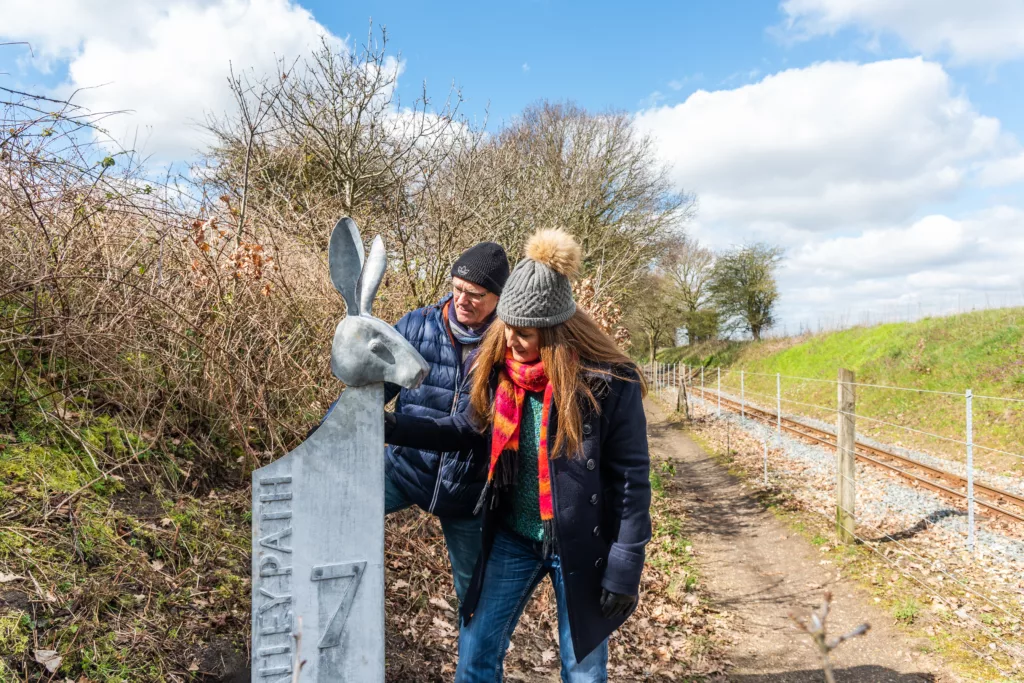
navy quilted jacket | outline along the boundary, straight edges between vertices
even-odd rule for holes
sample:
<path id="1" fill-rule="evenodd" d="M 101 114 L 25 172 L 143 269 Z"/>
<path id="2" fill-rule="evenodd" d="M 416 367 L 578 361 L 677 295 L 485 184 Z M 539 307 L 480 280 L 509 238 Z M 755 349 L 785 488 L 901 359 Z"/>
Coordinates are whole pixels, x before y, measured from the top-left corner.
<path id="1" fill-rule="evenodd" d="M 443 319 L 444 306 L 451 298 L 450 293 L 436 304 L 411 311 L 394 326 L 425 359 L 431 369 L 418 389 L 408 390 L 388 383 L 385 388 L 385 403 L 398 396 L 394 412 L 418 417 L 435 418 L 445 417 L 466 410 L 469 402 L 469 388 L 461 360 L 461 348 L 454 342 Z M 470 450 L 443 452 L 405 447 L 387 446 L 386 451 L 386 470 L 391 480 L 408 499 L 423 509 L 443 517 L 471 517 L 486 480 L 487 454 Z"/>

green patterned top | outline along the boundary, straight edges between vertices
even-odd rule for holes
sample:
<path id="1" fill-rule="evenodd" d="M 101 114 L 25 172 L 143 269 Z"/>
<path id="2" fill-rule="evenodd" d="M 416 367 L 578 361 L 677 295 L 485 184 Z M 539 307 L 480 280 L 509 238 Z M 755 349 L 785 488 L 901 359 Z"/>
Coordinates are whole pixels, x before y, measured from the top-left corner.
<path id="1" fill-rule="evenodd" d="M 539 542 L 543 541 L 544 531 L 539 508 L 538 456 L 543 407 L 543 394 L 536 392 L 526 393 L 520 425 L 519 446 L 516 480 L 510 503 L 505 509 L 506 522 L 512 530 L 527 539 Z"/>

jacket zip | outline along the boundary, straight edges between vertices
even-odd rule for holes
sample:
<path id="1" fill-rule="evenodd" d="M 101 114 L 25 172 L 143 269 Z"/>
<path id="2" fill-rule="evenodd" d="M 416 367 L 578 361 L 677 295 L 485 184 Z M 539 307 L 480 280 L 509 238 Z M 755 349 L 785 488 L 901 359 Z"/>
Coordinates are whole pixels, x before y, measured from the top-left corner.
<path id="1" fill-rule="evenodd" d="M 443 467 L 445 459 L 449 454 L 448 452 L 441 452 L 440 457 L 438 471 L 435 483 L 435 488 L 433 496 L 428 512 L 434 513 L 439 496 Z M 451 410 L 450 415 L 455 415 L 459 401 L 461 386 L 461 361 L 456 367 L 456 388 Z"/>

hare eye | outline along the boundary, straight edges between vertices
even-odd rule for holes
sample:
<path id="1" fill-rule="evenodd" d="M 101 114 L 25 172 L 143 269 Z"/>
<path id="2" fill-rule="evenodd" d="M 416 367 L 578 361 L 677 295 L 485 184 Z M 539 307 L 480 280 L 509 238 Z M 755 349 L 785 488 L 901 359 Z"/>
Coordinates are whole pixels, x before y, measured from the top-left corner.
<path id="1" fill-rule="evenodd" d="M 385 345 L 379 340 L 375 339 L 369 342 L 369 349 L 372 353 L 379 354 L 385 349 Z"/>

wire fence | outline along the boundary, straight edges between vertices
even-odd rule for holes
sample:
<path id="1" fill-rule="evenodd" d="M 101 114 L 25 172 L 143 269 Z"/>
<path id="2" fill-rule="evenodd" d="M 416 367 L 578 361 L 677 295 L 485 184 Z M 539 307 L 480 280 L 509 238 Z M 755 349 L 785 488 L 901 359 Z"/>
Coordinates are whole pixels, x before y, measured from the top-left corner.
<path id="1" fill-rule="evenodd" d="M 1024 422 L 1024 400 L 1012 397 L 974 396 L 970 388 L 960 392 L 852 381 L 847 384 L 858 393 L 856 410 L 850 414 L 856 425 L 856 440 L 872 448 L 883 447 L 911 466 L 927 467 L 944 475 L 945 481 L 955 483 L 954 490 L 962 491 L 969 520 L 967 546 L 974 547 L 975 482 L 983 482 L 988 488 L 1006 492 L 1008 496 L 1024 496 L 1020 473 L 1024 467 L 1024 453 L 979 442 L 976 425 L 994 427 L 992 438 L 1015 445 L 1023 440 L 1007 439 L 1018 428 L 1011 418 Z M 648 377 L 656 389 L 677 389 L 684 385 L 704 402 L 711 401 L 717 416 L 722 414 L 724 399 L 727 411 L 758 414 L 764 419 L 774 419 L 778 441 L 786 429 L 801 427 L 835 435 L 834 423 L 845 414 L 834 402 L 839 388 L 839 380 L 752 371 L 657 363 L 647 366 Z M 915 394 L 929 399 L 920 405 L 889 401 L 885 394 Z M 976 406 L 979 398 L 997 406 L 979 411 Z"/>
<path id="2" fill-rule="evenodd" d="M 841 418 L 852 418 L 856 427 L 852 438 L 859 448 L 884 446 L 910 463 L 948 475 L 946 482 L 957 481 L 961 484 L 939 487 L 962 496 L 962 500 L 952 504 L 967 511 L 966 549 L 973 554 L 976 548 L 974 487 L 978 476 L 984 481 L 1008 485 L 998 474 L 975 466 L 974 398 L 969 389 L 961 393 L 852 382 L 849 388 L 893 392 L 915 392 L 935 398 L 945 410 L 954 411 L 962 424 L 961 435 L 939 434 L 914 421 L 914 415 L 886 419 L 862 414 L 861 404 L 852 411 L 841 410 L 839 399 L 840 381 L 759 372 L 735 371 L 653 363 L 645 369 L 651 387 L 664 398 L 675 399 L 676 407 L 692 416 L 692 411 L 715 417 L 745 417 L 759 425 L 759 437 L 763 442 L 763 483 L 766 488 L 793 479 L 769 464 L 793 447 L 784 442 L 783 435 L 790 433 L 836 451 L 839 434 L 836 425 Z M 985 611 L 1005 615 L 1009 623 L 1020 623 L 1020 616 L 999 600 L 984 594 L 974 581 L 922 555 L 900 537 L 877 523 L 858 518 L 851 532 L 853 539 L 931 597 L 934 605 L 941 605 L 970 629 L 970 639 L 955 630 L 949 635 L 1010 680 L 1019 680 L 1024 662 L 1024 648 L 1019 641 L 1020 629 L 1011 634 L 998 623 L 965 610 L 952 590 L 983 604 Z M 917 448 L 926 441 L 932 447 L 915 451 L 865 438 L 860 429 L 865 422 L 872 431 L 877 427 L 909 435 Z M 844 475 L 838 457 L 830 461 L 829 469 L 837 489 L 844 484 L 856 491 L 856 481 Z M 810 392 L 811 399 L 795 388 L 809 384 L 833 391 L 834 405 L 826 404 L 822 392 Z M 834 502 L 837 520 L 844 514 L 855 520 L 856 504 L 845 509 L 838 494 Z M 1024 462 L 1024 453 L 981 446 L 1017 463 Z M 1022 403 L 1020 399 L 985 396 L 985 400 L 998 401 L 1007 406 Z M 1018 488 L 1007 495 L 1020 494 L 1021 508 L 1012 508 L 1024 518 L 1024 492 Z M 924 527 L 936 530 L 935 521 L 925 517 Z M 950 460 L 950 453 L 960 454 L 962 459 Z M 1024 598 L 1018 597 L 1019 607 L 1024 608 Z M 947 424 L 942 419 L 928 424 Z M 775 448 L 768 446 L 774 435 Z"/>

